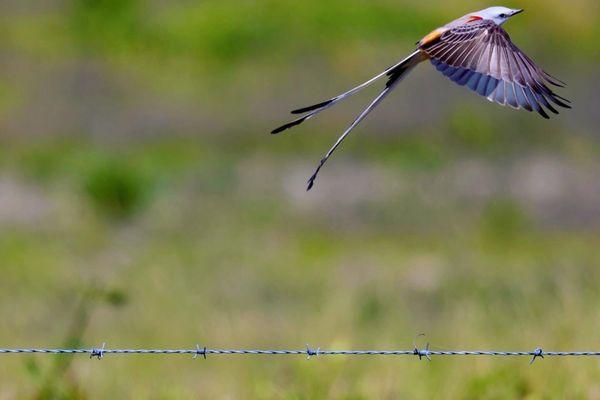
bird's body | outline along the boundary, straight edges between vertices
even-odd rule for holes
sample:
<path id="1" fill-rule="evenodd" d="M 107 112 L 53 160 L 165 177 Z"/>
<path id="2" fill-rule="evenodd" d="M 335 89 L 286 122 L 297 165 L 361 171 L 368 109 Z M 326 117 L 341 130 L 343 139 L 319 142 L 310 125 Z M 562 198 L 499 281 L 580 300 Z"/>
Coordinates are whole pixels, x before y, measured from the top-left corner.
<path id="1" fill-rule="evenodd" d="M 423 61 L 429 60 L 436 69 L 456 83 L 468 88 L 491 101 L 517 109 L 535 111 L 543 117 L 549 118 L 545 109 L 558 114 L 553 104 L 569 109 L 569 101 L 556 94 L 549 88 L 549 84 L 563 87 L 563 83 L 545 72 L 512 43 L 508 34 L 502 27 L 506 20 L 523 11 L 500 7 L 490 8 L 466 15 L 430 32 L 417 43 L 417 49 L 405 59 L 366 82 L 349 91 L 324 102 L 297 110 L 291 113 L 306 115 L 271 132 L 276 134 L 299 124 L 361 90 L 384 76 L 388 78 L 385 89 L 357 118 L 338 140 L 325 156 L 308 182 L 308 189 L 311 189 L 320 170 L 328 159 L 348 135 L 398 84 L 411 70 Z"/>

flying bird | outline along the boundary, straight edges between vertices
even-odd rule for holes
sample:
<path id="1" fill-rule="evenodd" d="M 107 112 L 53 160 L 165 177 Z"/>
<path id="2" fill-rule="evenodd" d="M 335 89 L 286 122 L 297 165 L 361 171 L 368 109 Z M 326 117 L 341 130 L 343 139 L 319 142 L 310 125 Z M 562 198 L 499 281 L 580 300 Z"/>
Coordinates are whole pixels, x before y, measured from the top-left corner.
<path id="1" fill-rule="evenodd" d="M 429 60 L 436 69 L 458 85 L 465 86 L 492 102 L 518 109 L 536 112 L 545 118 L 549 118 L 546 109 L 553 113 L 559 114 L 554 105 L 570 109 L 570 101 L 558 95 L 550 89 L 550 85 L 564 87 L 565 83 L 547 73 L 537 65 L 513 43 L 501 25 L 524 10 L 502 7 L 491 7 L 464 16 L 432 31 L 417 42 L 417 49 L 406 58 L 367 81 L 348 91 L 335 97 L 317 104 L 292 111 L 292 114 L 306 114 L 301 117 L 272 131 L 275 135 L 298 125 L 356 93 L 383 77 L 387 77 L 385 88 L 353 122 L 325 155 L 308 181 L 307 191 L 311 189 L 322 167 L 355 127 L 421 62 Z"/>

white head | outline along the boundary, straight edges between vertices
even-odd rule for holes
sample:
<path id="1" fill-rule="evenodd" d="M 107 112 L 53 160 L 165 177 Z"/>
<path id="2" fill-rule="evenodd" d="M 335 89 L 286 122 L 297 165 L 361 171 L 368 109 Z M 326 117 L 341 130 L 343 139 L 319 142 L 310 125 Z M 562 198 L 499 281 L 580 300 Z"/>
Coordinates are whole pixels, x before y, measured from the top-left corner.
<path id="1" fill-rule="evenodd" d="M 499 26 L 503 24 L 511 17 L 524 11 L 525 10 L 519 9 L 512 9 L 505 7 L 492 7 L 470 14 L 471 17 L 478 17 L 482 19 L 494 21 Z"/>

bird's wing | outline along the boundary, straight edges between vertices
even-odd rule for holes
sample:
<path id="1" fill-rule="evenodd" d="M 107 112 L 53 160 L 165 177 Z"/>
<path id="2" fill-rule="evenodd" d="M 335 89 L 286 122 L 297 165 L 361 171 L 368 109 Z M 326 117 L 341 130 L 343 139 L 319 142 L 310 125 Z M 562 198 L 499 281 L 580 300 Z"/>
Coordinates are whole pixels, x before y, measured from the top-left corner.
<path id="1" fill-rule="evenodd" d="M 512 42 L 507 32 L 490 20 L 482 20 L 468 23 L 443 32 L 436 40 L 426 42 L 421 48 L 431 59 L 432 64 L 442 73 L 456 83 L 467 87 L 490 100 L 502 105 L 508 105 L 514 108 L 537 112 L 545 118 L 549 118 L 543 107 L 554 113 L 558 114 L 552 103 L 568 109 L 570 101 L 554 93 L 547 84 L 563 87 L 564 83 L 553 77 L 539 67 Z"/>

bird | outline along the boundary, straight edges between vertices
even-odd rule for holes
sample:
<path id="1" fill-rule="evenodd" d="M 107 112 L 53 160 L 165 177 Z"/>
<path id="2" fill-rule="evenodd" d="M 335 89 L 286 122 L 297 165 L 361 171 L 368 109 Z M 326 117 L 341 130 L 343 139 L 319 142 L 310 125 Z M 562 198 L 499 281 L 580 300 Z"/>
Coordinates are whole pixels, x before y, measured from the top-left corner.
<path id="1" fill-rule="evenodd" d="M 382 78 L 386 77 L 387 81 L 382 91 L 358 116 L 323 157 L 307 183 L 307 191 L 311 190 L 321 169 L 336 150 L 348 136 L 389 94 L 416 66 L 428 59 L 435 69 L 460 86 L 464 86 L 490 101 L 519 110 L 534 111 L 544 118 L 549 119 L 546 109 L 555 114 L 559 113 L 555 106 L 571 109 L 570 101 L 554 92 L 550 86 L 565 87 L 565 83 L 546 72 L 512 42 L 508 34 L 502 27 L 509 19 L 525 10 L 494 6 L 465 15 L 429 33 L 416 43 L 416 49 L 407 57 L 365 82 L 342 94 L 314 105 L 294 110 L 290 113 L 304 115 L 272 131 L 271 134 L 278 134 L 299 125 L 325 110 L 341 102 Z"/>

